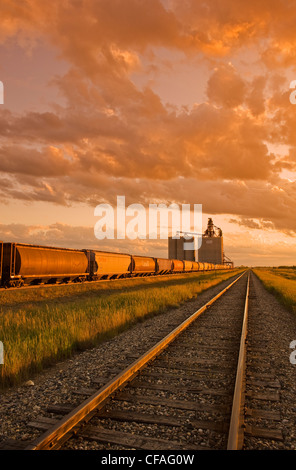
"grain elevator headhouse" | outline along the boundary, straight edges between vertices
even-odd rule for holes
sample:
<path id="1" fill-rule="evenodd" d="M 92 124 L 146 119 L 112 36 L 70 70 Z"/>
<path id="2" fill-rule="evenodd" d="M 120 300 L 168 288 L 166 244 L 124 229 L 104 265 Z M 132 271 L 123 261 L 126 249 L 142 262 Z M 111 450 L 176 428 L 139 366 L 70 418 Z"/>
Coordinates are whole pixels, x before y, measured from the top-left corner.
<path id="1" fill-rule="evenodd" d="M 223 264 L 224 259 L 223 252 L 223 241 L 222 230 L 214 225 L 212 218 L 209 218 L 207 228 L 204 233 L 202 237 L 202 244 L 198 251 L 198 262 L 206 262 L 216 264 Z"/>

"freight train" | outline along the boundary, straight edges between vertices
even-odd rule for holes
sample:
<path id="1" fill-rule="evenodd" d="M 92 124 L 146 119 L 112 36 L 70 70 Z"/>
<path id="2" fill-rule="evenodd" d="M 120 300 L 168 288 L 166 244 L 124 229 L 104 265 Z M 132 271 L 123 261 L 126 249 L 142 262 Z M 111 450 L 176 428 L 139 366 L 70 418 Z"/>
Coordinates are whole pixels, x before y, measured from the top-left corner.
<path id="1" fill-rule="evenodd" d="M 115 253 L 86 249 L 80 250 L 16 243 L 6 243 L 0 242 L 0 286 L 5 288 L 14 287 L 20 287 L 24 285 L 55 284 L 62 283 L 92 281 L 107 279 L 112 279 L 191 272 L 228 269 L 228 265 L 216 265 L 209 263 L 201 263 L 191 261 L 138 256 L 121 253 Z"/>

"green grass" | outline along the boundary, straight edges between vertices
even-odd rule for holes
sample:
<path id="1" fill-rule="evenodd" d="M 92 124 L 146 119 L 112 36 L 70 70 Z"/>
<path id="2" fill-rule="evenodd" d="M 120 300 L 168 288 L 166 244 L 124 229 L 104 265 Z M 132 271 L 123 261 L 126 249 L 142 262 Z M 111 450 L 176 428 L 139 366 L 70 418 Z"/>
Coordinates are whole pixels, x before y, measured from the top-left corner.
<path id="1" fill-rule="evenodd" d="M 277 297 L 280 302 L 287 308 L 295 313 L 296 313 L 296 271 L 294 268 L 282 267 L 280 268 L 258 268 L 253 270 L 254 272 L 263 283 L 266 288 Z"/>
<path id="2" fill-rule="evenodd" d="M 44 368 L 70 356 L 77 351 L 92 347 L 124 330 L 137 321 L 141 321 L 149 315 L 155 315 L 177 306 L 208 288 L 234 275 L 237 271 L 228 272 L 180 275 L 161 278 L 145 278 L 133 280 L 94 283 L 90 284 L 9 291 L 1 292 L 0 325 L 0 339 L 4 345 L 4 365 L 0 366 L 2 388 L 17 384 Z"/>

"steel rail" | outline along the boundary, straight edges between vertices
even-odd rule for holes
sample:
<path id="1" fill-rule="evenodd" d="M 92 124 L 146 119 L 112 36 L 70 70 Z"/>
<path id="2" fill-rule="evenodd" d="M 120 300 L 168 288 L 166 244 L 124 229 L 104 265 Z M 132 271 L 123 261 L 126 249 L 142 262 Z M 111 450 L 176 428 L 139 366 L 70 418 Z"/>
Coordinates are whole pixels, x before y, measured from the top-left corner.
<path id="1" fill-rule="evenodd" d="M 97 392 L 87 399 L 79 406 L 69 413 L 60 421 L 24 449 L 27 450 L 51 450 L 60 448 L 63 443 L 78 431 L 79 427 L 89 420 L 97 411 L 104 407 L 107 401 L 113 393 L 122 388 L 137 375 L 137 373 L 158 356 L 173 340 L 193 322 L 212 304 L 235 284 L 247 271 L 243 271 L 238 277 L 203 306 L 189 317 L 165 337 L 161 340 L 123 371 L 98 390 Z"/>
<path id="2" fill-rule="evenodd" d="M 241 450 L 243 446 L 244 434 L 244 414 L 245 394 L 246 378 L 245 380 L 246 360 L 246 350 L 247 332 L 248 310 L 249 290 L 250 274 L 249 272 L 245 300 L 244 315 L 242 329 L 238 362 L 235 386 L 232 406 L 232 410 L 228 437 L 227 450 Z"/>

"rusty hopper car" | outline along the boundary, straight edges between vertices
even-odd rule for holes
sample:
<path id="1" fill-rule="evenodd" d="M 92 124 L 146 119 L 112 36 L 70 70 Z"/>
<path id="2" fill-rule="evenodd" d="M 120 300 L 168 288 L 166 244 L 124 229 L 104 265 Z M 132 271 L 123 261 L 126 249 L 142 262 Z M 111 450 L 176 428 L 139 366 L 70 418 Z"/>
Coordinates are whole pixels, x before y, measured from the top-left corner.
<path id="1" fill-rule="evenodd" d="M 156 269 L 155 266 L 155 260 L 154 258 L 139 256 L 132 256 L 132 272 L 134 276 L 141 276 L 145 275 L 154 274 Z"/>
<path id="2" fill-rule="evenodd" d="M 24 284 L 38 284 L 43 282 L 50 283 L 74 281 L 81 281 L 86 279 L 88 274 L 87 271 L 88 264 L 86 254 L 82 251 L 69 249 L 49 247 L 15 243 L 3 243 L 3 285 L 7 287 L 20 286 Z"/>
<path id="3" fill-rule="evenodd" d="M 172 260 L 172 271 L 175 272 L 183 272 L 184 270 L 183 261 L 177 260 L 173 259 L 175 260 Z"/>
<path id="4" fill-rule="evenodd" d="M 190 261 L 184 260 L 183 263 L 184 267 L 184 271 L 187 272 L 193 271 L 192 270 L 192 261 Z"/>
<path id="5" fill-rule="evenodd" d="M 197 262 L 192 262 L 192 270 L 195 271 L 199 271 L 200 267 L 199 269 L 199 263 Z"/>
<path id="6" fill-rule="evenodd" d="M 172 261 L 169 259 L 160 258 L 156 258 L 156 273 L 159 274 L 163 274 L 170 273 L 172 269 Z"/>
<path id="7" fill-rule="evenodd" d="M 111 279 L 125 277 L 129 277 L 131 273 L 131 256 L 127 254 L 112 253 L 108 252 L 90 250 L 86 250 L 86 254 L 88 259 L 88 269 L 90 276 L 90 280 L 103 279 Z"/>

